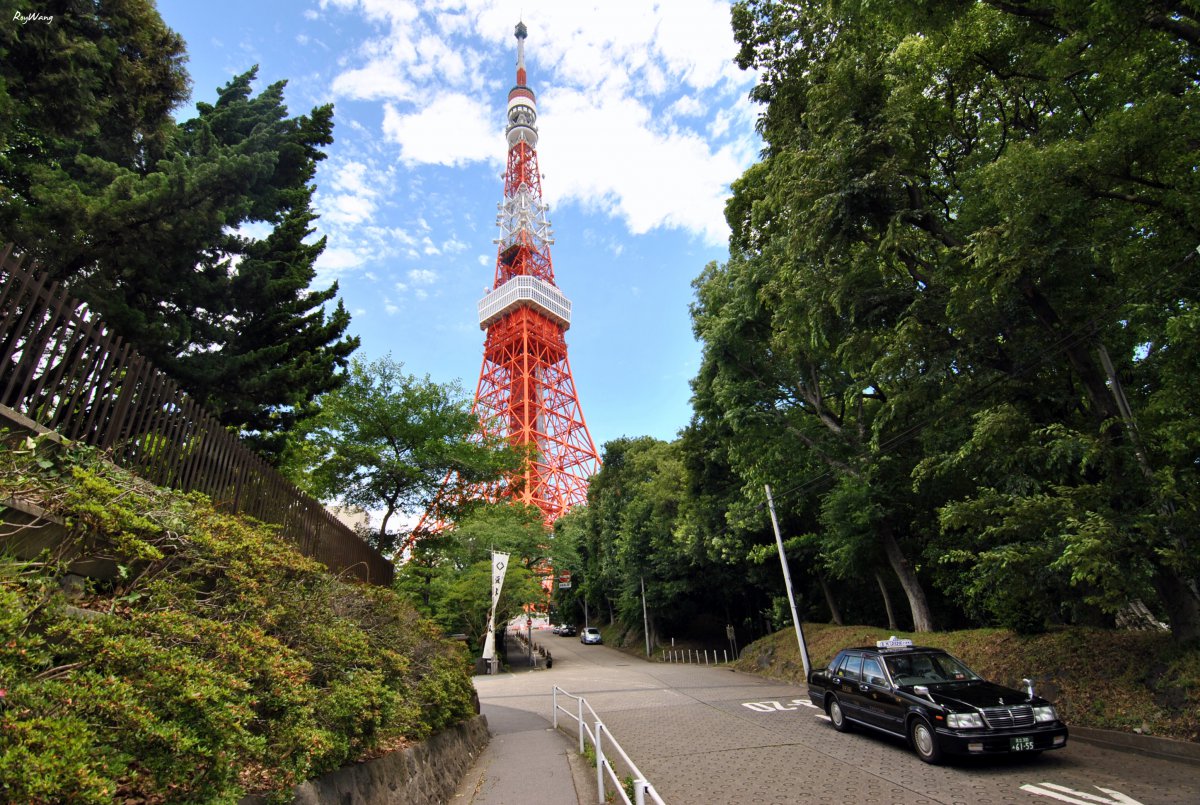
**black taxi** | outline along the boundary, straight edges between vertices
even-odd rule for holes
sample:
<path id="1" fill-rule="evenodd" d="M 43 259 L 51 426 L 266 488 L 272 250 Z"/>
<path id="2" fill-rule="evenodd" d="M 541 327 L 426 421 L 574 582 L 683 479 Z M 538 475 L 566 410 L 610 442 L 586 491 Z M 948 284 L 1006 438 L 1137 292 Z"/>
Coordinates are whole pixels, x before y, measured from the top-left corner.
<path id="1" fill-rule="evenodd" d="M 906 738 L 922 761 L 936 764 L 945 753 L 974 755 L 1008 753 L 1034 754 L 1066 746 L 1068 731 L 1051 702 L 1035 695 L 1029 679 L 1023 692 L 986 681 L 953 656 L 940 649 L 922 647 L 894 638 L 877 642 L 875 646 L 841 649 L 827 668 L 812 671 L 807 682 L 811 701 L 826 712 L 835 729 L 844 732 L 860 725 Z"/>

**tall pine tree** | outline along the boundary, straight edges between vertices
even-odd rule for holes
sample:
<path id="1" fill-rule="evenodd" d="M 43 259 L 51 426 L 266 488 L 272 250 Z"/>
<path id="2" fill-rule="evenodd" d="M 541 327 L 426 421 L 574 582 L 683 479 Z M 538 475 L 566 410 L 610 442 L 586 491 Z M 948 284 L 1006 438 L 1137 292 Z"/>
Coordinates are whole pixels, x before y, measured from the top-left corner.
<path id="1" fill-rule="evenodd" d="M 52 24 L 31 22 L 0 30 L 0 240 L 13 240 L 157 364 L 226 424 L 247 434 L 267 457 L 275 456 L 286 432 L 317 395 L 338 387 L 357 339 L 345 336 L 350 317 L 336 297 L 338 286 L 310 291 L 324 239 L 312 242 L 312 180 L 323 149 L 332 143 L 333 107 L 323 105 L 300 117 L 288 117 L 281 81 L 253 95 L 256 68 L 232 79 L 213 104 L 199 103 L 196 118 L 177 124 L 169 114 L 188 97 L 184 42 L 162 22 L 151 1 L 103 2 L 69 1 L 16 9 L 53 16 Z M 248 224 L 268 224 L 271 232 L 260 238 L 246 236 Z"/>

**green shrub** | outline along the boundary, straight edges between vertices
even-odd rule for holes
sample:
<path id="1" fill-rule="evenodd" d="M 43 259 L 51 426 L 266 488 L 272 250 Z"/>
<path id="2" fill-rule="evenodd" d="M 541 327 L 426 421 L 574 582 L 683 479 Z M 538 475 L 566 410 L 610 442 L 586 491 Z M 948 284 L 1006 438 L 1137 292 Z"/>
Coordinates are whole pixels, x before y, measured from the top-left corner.
<path id="1" fill-rule="evenodd" d="M 72 534 L 57 552 L 31 563 L 0 559 L 0 801 L 92 803 L 126 799 L 179 802 L 235 802 L 249 792 L 285 799 L 293 784 L 403 742 L 419 740 L 472 714 L 471 685 L 463 652 L 392 591 L 340 580 L 284 543 L 272 527 L 217 511 L 203 496 L 159 490 L 108 464 L 94 450 L 29 441 L 24 448 L 0 453 L 0 499 L 20 495 L 68 521 Z M 93 583 L 70 602 L 61 593 L 66 557 L 74 552 L 115 560 L 120 570 L 114 579 Z"/>

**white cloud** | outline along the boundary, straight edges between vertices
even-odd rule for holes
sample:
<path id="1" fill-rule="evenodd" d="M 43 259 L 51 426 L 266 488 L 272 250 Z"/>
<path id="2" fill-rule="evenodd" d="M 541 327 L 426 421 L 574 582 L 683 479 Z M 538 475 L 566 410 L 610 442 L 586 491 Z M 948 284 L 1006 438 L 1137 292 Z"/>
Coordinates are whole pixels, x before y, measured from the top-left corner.
<path id="1" fill-rule="evenodd" d="M 335 189 L 345 192 L 369 196 L 375 196 L 377 191 L 373 187 L 369 186 L 367 180 L 368 166 L 358 161 L 350 161 L 343 164 L 340 168 L 332 173 L 332 184 Z"/>
<path id="2" fill-rule="evenodd" d="M 407 274 L 410 281 L 416 284 L 423 285 L 428 285 L 433 283 L 437 280 L 438 276 L 436 272 L 428 269 L 412 269 Z"/>
<path id="3" fill-rule="evenodd" d="M 431 165 L 457 168 L 476 163 L 503 164 L 503 96 L 513 77 L 496 72 L 496 63 L 515 57 L 514 23 L 523 18 L 530 30 L 525 52 L 530 81 L 541 103 L 539 158 L 550 179 L 544 188 L 549 200 L 580 203 L 622 221 L 636 235 L 661 227 L 681 228 L 717 245 L 728 237 L 722 210 L 729 185 L 756 157 L 758 149 L 745 96 L 755 77 L 735 68 L 729 0 L 659 0 L 652 5 L 623 0 L 589 3 L 530 0 L 322 0 L 322 10 L 358 13 L 374 24 L 378 35 L 350 54 L 332 84 L 334 94 L 382 103 L 382 131 L 385 142 L 398 147 L 398 159 L 408 169 Z M 431 249 L 429 244 L 409 252 L 429 255 L 450 252 L 453 239 Z M 361 211 L 351 205 L 334 213 L 349 216 Z"/>
<path id="4" fill-rule="evenodd" d="M 315 263 L 316 275 L 313 282 L 314 287 L 326 287 L 343 274 L 362 265 L 368 259 L 362 252 L 356 249 L 347 247 L 328 247 L 319 255 Z"/>
<path id="5" fill-rule="evenodd" d="M 362 100 L 384 99 L 403 100 L 414 100 L 419 97 L 420 91 L 399 71 L 398 66 L 384 61 L 373 61 L 364 67 L 340 73 L 333 81 L 332 88 L 335 95 Z"/>
<path id="6" fill-rule="evenodd" d="M 696 96 L 690 95 L 684 95 L 675 100 L 668 108 L 668 113 L 672 116 L 689 117 L 702 115 L 705 111 L 705 107 Z"/>
<path id="7" fill-rule="evenodd" d="M 496 144 L 502 142 L 501 123 L 493 118 L 485 103 L 457 92 L 450 92 L 430 99 L 415 112 L 403 113 L 393 104 L 389 103 L 384 106 L 383 132 L 386 139 L 400 146 L 400 159 L 408 165 L 432 164 L 458 167 L 471 162 L 502 159 Z"/>
<path id="8" fill-rule="evenodd" d="M 542 164 L 557 166 L 542 189 L 551 203 L 573 200 L 604 209 L 610 215 L 623 219 L 631 233 L 641 234 L 658 227 L 676 227 L 697 233 L 715 245 L 729 237 L 723 211 L 729 185 L 745 168 L 735 151 L 727 147 L 716 150 L 697 132 L 677 129 L 659 131 L 653 126 L 649 109 L 633 98 L 596 99 L 584 93 L 565 91 L 556 94 L 547 112 L 541 148 Z"/>
<path id="9" fill-rule="evenodd" d="M 326 197 L 322 196 L 317 203 L 319 213 L 323 221 L 337 225 L 354 225 L 366 223 L 371 219 L 376 207 L 374 202 L 368 196 L 359 196 L 348 194 L 339 194 Z"/>

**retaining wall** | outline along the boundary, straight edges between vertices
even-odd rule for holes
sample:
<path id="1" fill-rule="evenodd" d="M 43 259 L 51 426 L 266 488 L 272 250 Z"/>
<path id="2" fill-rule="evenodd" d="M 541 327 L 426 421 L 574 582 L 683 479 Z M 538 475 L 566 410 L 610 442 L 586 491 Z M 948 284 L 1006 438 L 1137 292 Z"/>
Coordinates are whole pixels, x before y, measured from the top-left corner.
<path id="1" fill-rule="evenodd" d="M 463 777 L 490 739 L 486 717 L 481 715 L 438 733 L 422 743 L 373 760 L 345 767 L 322 777 L 296 786 L 292 805 L 440 805 L 452 799 Z M 238 805 L 261 805 L 264 800 L 247 796 Z"/>

